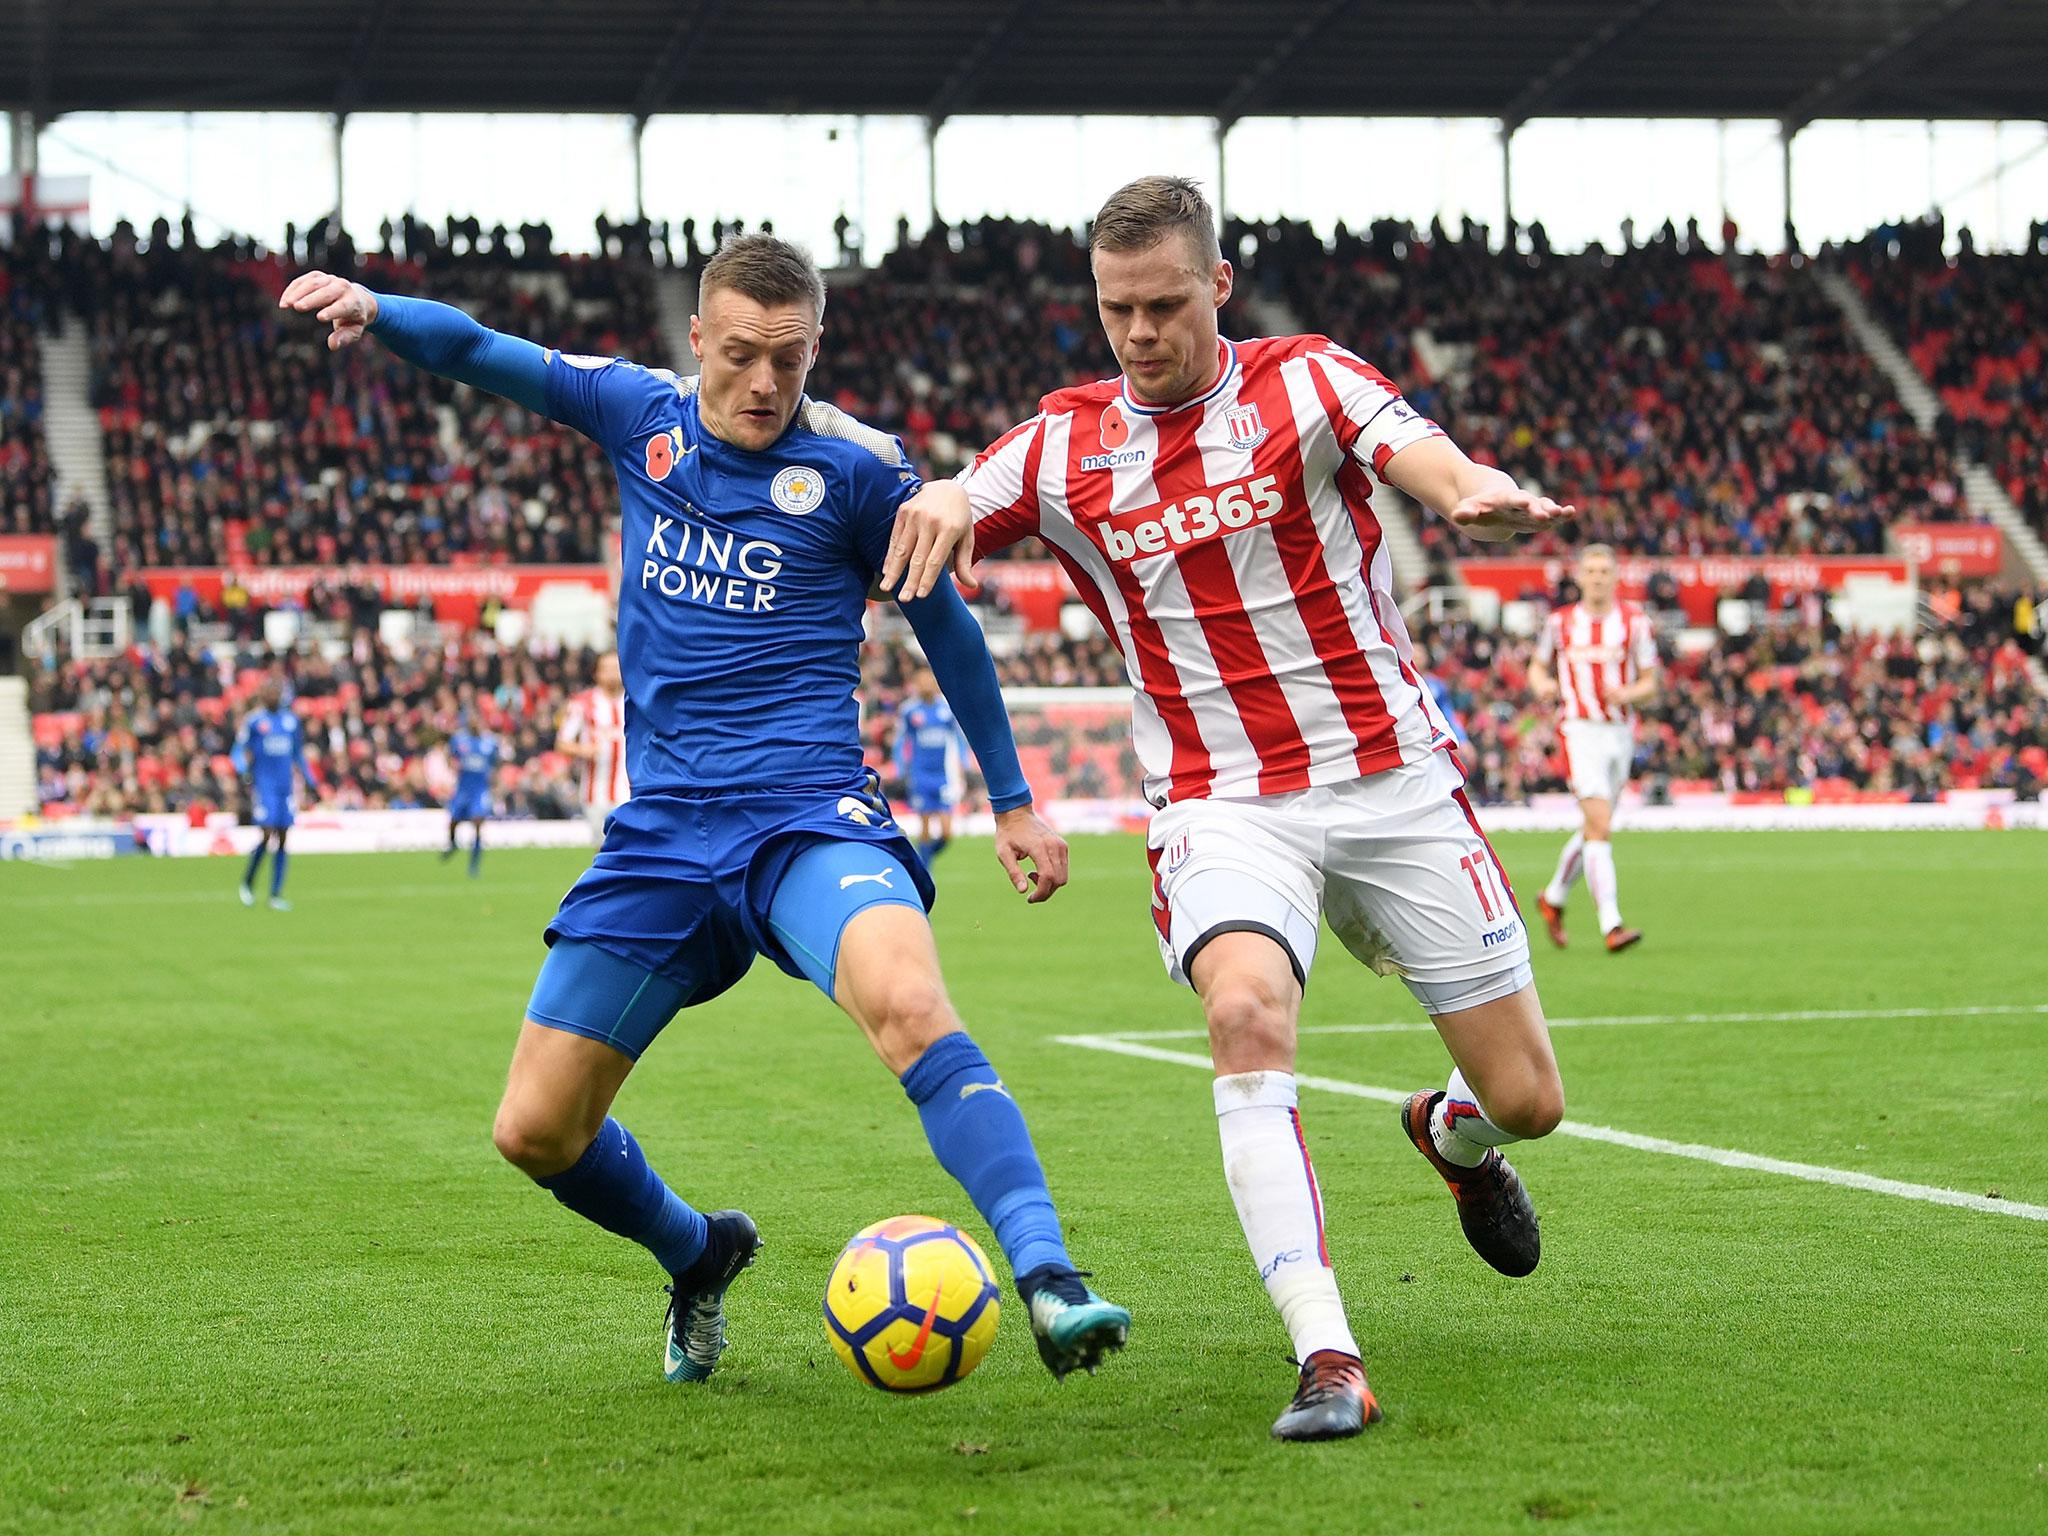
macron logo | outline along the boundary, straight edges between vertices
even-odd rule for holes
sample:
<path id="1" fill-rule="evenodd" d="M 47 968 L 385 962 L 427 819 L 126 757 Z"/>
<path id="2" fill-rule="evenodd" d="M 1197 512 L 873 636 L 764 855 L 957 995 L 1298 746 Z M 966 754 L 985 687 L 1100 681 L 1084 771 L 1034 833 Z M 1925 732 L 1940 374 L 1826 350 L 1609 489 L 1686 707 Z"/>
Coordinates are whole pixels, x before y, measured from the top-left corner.
<path id="1" fill-rule="evenodd" d="M 1079 467 L 1085 472 L 1101 471 L 1121 467 L 1134 467 L 1145 464 L 1149 455 L 1146 449 L 1138 448 L 1082 456 Z"/>
<path id="2" fill-rule="evenodd" d="M 858 883 L 869 882 L 880 884 L 886 889 L 893 890 L 889 877 L 889 872 L 887 870 L 874 874 L 853 874 L 842 877 L 838 887 L 843 891 Z"/>

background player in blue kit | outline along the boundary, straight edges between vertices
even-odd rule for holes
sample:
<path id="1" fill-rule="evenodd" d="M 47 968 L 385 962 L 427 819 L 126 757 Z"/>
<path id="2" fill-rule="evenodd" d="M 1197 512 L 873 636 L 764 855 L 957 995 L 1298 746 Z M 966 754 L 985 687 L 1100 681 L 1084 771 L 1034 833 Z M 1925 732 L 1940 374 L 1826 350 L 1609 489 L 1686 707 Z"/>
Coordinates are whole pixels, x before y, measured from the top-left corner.
<path id="1" fill-rule="evenodd" d="M 932 671 L 921 668 L 912 679 L 907 697 L 899 711 L 895 761 L 907 802 L 919 822 L 918 854 L 929 864 L 950 842 L 953 810 L 962 794 L 962 760 L 967 743 Z"/>
<path id="2" fill-rule="evenodd" d="M 263 684 L 259 697 L 261 707 L 243 720 L 230 755 L 235 771 L 248 783 L 259 838 L 248 860 L 238 893 L 245 907 L 256 904 L 254 885 L 267 851 L 274 846 L 269 905 L 273 910 L 290 910 L 281 894 L 287 873 L 286 834 L 295 821 L 294 772 L 312 789 L 314 780 L 305 757 L 302 725 L 293 711 L 285 705 L 283 683 L 273 679 Z"/>
<path id="3" fill-rule="evenodd" d="M 621 487 L 622 563 L 617 647 L 626 684 L 630 799 L 610 817 L 603 849 L 558 909 L 493 1131 L 499 1151 L 575 1212 L 648 1248 L 672 1277 L 663 1366 L 669 1380 L 704 1380 L 725 1349 L 724 1293 L 761 1244 L 753 1222 L 739 1210 L 699 1214 L 663 1183 L 608 1108 L 636 1060 L 675 1014 L 731 988 L 760 953 L 827 992 L 858 1024 L 915 1105 L 937 1159 L 965 1188 L 1007 1257 L 1042 1357 L 1057 1376 L 1092 1366 L 1126 1339 L 1130 1314 L 1090 1292 L 1071 1260 L 1021 1110 L 951 1008 L 926 913 L 933 887 L 863 767 L 855 693 L 866 594 L 877 575 L 898 597 L 979 758 L 997 817 L 997 852 L 1018 891 L 1040 902 L 1066 882 L 1066 845 L 1033 814 L 985 641 L 944 571 L 967 566 L 971 512 L 956 486 L 921 488 L 899 442 L 803 395 L 822 332 L 824 284 L 805 252 L 767 235 L 731 240 L 703 269 L 690 338 L 703 372 L 692 379 L 614 359 L 567 356 L 484 328 L 448 305 L 385 296 L 318 271 L 293 280 L 279 304 L 331 323 L 331 349 L 373 333 L 399 357 L 506 397 L 583 432 L 607 450 Z"/>
<path id="4" fill-rule="evenodd" d="M 449 844 L 441 856 L 444 863 L 458 851 L 457 836 L 459 827 L 467 822 L 473 828 L 468 873 L 473 879 L 479 874 L 483 843 L 484 823 L 492 813 L 493 781 L 503 748 L 497 738 L 474 728 L 466 716 L 460 730 L 449 739 L 448 752 L 458 771 L 457 784 L 448 806 L 449 822 Z"/>

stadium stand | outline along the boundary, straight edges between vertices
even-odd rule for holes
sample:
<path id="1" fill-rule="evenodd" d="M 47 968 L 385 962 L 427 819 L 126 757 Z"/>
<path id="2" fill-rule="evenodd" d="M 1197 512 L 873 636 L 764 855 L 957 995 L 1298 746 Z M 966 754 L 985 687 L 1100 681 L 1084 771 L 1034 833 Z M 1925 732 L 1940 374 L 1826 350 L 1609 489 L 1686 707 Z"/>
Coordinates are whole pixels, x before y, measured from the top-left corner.
<path id="1" fill-rule="evenodd" d="M 2048 716 L 2026 664 L 2042 642 L 2036 597 L 2012 589 L 1977 585 L 1938 592 L 1934 607 L 1946 615 L 1935 627 L 1905 638 L 1846 632 L 1817 598 L 1778 615 L 1746 635 L 1723 635 L 1710 649 L 1668 658 L 1661 696 L 1642 713 L 1637 750 L 1638 779 L 1660 794 L 1699 789 L 1782 796 L 1789 789 L 1822 798 L 1874 795 L 1902 800 L 1927 799 L 1946 789 L 2010 788 L 2034 798 L 2048 785 Z M 1550 706 L 1538 704 L 1528 692 L 1527 667 L 1534 642 L 1451 623 L 1421 626 L 1416 639 L 1471 741 L 1464 755 L 1476 795 L 1497 804 L 1567 787 Z"/>
<path id="2" fill-rule="evenodd" d="M 2048 269 L 2035 257 L 1941 259 L 1938 244 L 1874 240 L 1850 251 L 1858 281 L 1940 387 L 1949 413 L 1936 435 L 1921 435 L 1802 264 L 1723 256 L 1672 230 L 1618 253 L 1554 254 L 1536 227 L 1515 254 L 1488 249 L 1483 232 L 1380 223 L 1324 241 L 1302 224 L 1230 222 L 1221 234 L 1248 293 L 1266 296 L 1379 364 L 1474 453 L 1581 505 L 1579 526 L 1530 552 L 1560 554 L 1585 537 L 1644 554 L 1878 553 L 1890 523 L 1967 517 L 1952 454 L 1960 443 L 1986 455 L 2036 521 L 2048 528 L 2048 471 L 2035 447 L 2048 418 L 2040 371 Z M 294 264 L 356 260 L 327 230 L 293 236 L 291 261 L 234 242 L 209 250 L 163 226 L 94 243 L 67 235 L 7 254 L 0 354 L 11 410 L 0 418 L 5 527 L 85 531 L 53 516 L 35 421 L 35 322 L 60 305 L 91 326 L 116 517 L 112 571 L 147 633 L 146 567 L 599 561 L 614 494 L 601 454 L 572 434 L 363 349 L 336 357 L 274 317 L 274 294 Z M 1847 635 L 1820 617 L 1784 619 L 1680 661 L 1644 732 L 1644 772 L 1669 784 L 1906 795 L 1981 784 L 2039 792 L 2043 731 L 2004 593 L 1959 588 L 1949 626 L 1910 643 Z M 1078 243 L 1046 225 L 991 219 L 900 240 L 876 268 L 838 282 L 814 393 L 902 435 L 933 473 L 950 473 L 1052 387 L 1108 371 Z M 514 815 L 564 812 L 571 797 L 551 749 L 553 712 L 582 678 L 578 659 L 500 651 L 483 633 L 455 634 L 451 650 L 401 658 L 376 639 L 377 597 L 338 584 L 309 594 L 303 609 L 345 640 L 342 659 L 287 662 L 337 804 L 432 804 L 441 780 L 435 754 L 467 686 L 512 747 Z M 52 812 L 232 805 L 224 755 L 234 713 L 262 667 L 263 604 L 231 580 L 218 606 L 177 604 L 178 639 L 108 662 L 62 662 L 36 680 L 40 791 Z M 486 231 L 455 218 L 443 230 L 407 221 L 357 268 L 371 284 L 458 301 L 487 322 L 576 350 L 662 361 L 647 231 L 612 229 L 598 259 L 555 255 L 546 226 Z M 1522 693 L 1527 644 L 1450 623 L 1417 636 L 1468 718 L 1475 784 L 1488 800 L 1516 800 L 1562 786 L 1547 718 Z M 1019 721 L 1028 768 L 1064 795 L 1124 794 L 1136 778 L 1121 712 L 1095 710 Z M 1006 687 L 1115 687 L 1123 666 L 1106 640 L 1033 633 L 998 664 Z M 885 765 L 910 656 L 893 643 L 871 647 L 863 671 L 871 760 Z M 1456 546 L 1446 528 L 1423 531 L 1438 567 Z M 701 256 L 693 229 L 677 255 Z"/>
<path id="3" fill-rule="evenodd" d="M 330 355 L 315 332 L 280 324 L 274 304 L 291 264 L 235 245 L 211 249 L 166 238 L 140 243 L 129 233 L 99 243 L 65 237 L 56 260 L 62 275 L 55 298 L 83 316 L 94 335 L 96 401 L 106 436 L 117 570 L 156 565 L 331 565 L 339 563 L 574 562 L 598 559 L 614 493 L 603 455 L 582 439 L 520 410 L 406 367 L 370 348 Z M 408 262 L 373 255 L 357 270 L 369 284 L 459 302 L 483 321 L 573 350 L 665 362 L 655 322 L 651 271 L 644 261 L 483 252 L 456 257 L 437 245 L 432 259 Z"/>
<path id="4" fill-rule="evenodd" d="M 1965 249 L 1952 259 L 1944 255 L 1939 228 L 1932 223 L 1880 231 L 1844 250 L 1847 269 L 1876 314 L 1888 324 L 1941 398 L 1943 437 L 1988 466 L 2035 529 L 2048 536 L 2048 400 L 2048 256 L 2037 250 L 1998 256 Z"/>
<path id="5" fill-rule="evenodd" d="M 138 645 L 119 657 L 93 661 L 64 659 L 30 674 L 38 788 L 46 815 L 200 811 L 235 808 L 243 798 L 227 754 L 240 719 L 265 678 L 285 677 L 307 728 L 308 754 L 321 785 L 320 801 L 333 808 L 404 808 L 443 804 L 455 780 L 443 747 L 465 710 L 506 744 L 499 815 L 557 818 L 575 815 L 574 765 L 553 750 L 558 719 L 569 698 L 592 683 L 594 653 L 504 649 L 478 630 L 406 654 L 379 639 L 373 627 L 348 621 L 378 607 L 375 595 L 337 585 L 310 595 L 306 611 L 324 621 L 334 643 L 277 656 L 243 636 Z"/>
<path id="6" fill-rule="evenodd" d="M 53 475 L 41 428 L 42 406 L 41 356 L 38 332 L 44 316 L 43 300 L 24 251 L 0 244 L 0 534 L 51 533 L 56 526 L 53 504 Z"/>

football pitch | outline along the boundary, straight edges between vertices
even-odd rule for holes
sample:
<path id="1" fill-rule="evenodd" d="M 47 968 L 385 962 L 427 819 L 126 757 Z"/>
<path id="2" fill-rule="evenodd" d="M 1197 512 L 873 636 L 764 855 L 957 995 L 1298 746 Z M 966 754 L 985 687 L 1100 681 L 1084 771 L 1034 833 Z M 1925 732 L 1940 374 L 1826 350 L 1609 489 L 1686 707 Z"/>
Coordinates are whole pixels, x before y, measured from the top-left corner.
<path id="1" fill-rule="evenodd" d="M 933 1397 L 892 1399 L 853 1381 L 825 1345 L 818 1302 L 831 1259 L 854 1229 L 902 1211 L 948 1217 L 994 1244 L 930 1155 L 905 1097 L 827 1001 L 762 962 L 735 993 L 672 1024 L 618 1102 L 655 1165 L 695 1204 L 748 1208 L 768 1246 L 730 1295 L 733 1347 L 707 1387 L 669 1387 L 658 1372 L 662 1277 L 642 1252 L 573 1218 L 496 1157 L 488 1130 L 548 913 L 584 862 L 579 854 L 491 852 L 478 883 L 429 854 L 295 859 L 288 915 L 237 906 L 230 860 L 0 868 L 0 1531 L 516 1532 L 1655 1532 L 2040 1532 L 2048 1527 L 2048 847 L 2040 834 L 1641 834 L 1618 843 L 1624 910 L 1649 940 L 1619 958 L 1600 951 L 1581 887 L 1571 950 L 1535 955 L 1570 1102 L 1561 1133 L 1515 1155 L 1544 1219 L 1543 1267 L 1523 1282 L 1499 1278 L 1465 1247 L 1445 1188 L 1400 1135 L 1391 1096 L 1443 1083 L 1447 1060 L 1402 987 L 1360 971 L 1327 935 L 1304 1009 L 1302 1114 L 1330 1216 L 1330 1247 L 1387 1421 L 1356 1441 L 1299 1447 L 1266 1438 L 1294 1377 L 1221 1178 L 1196 1005 L 1159 967 L 1137 839 L 1077 838 L 1071 888 L 1029 910 L 1005 886 L 985 842 L 961 842 L 941 859 L 936 924 L 955 1001 L 1028 1113 L 1078 1260 L 1136 1316 L 1131 1347 L 1095 1377 L 1051 1382 L 1011 1293 L 992 1354 L 970 1381 Z M 1500 850 L 1530 903 L 1559 840 L 1507 836 Z"/>

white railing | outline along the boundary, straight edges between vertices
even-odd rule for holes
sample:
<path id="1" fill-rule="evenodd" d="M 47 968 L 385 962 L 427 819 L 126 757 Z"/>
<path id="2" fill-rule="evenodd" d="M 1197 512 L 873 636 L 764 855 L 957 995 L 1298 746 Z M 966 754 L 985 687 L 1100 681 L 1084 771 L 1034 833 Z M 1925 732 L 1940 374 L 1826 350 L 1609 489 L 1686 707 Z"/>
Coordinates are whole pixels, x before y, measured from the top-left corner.
<path id="1" fill-rule="evenodd" d="M 122 598 L 95 598 L 83 602 L 73 598 L 54 605 L 22 630 L 22 651 L 52 665 L 62 653 L 85 661 L 117 656 L 129 646 L 132 635 L 132 614 L 128 601 Z"/>

